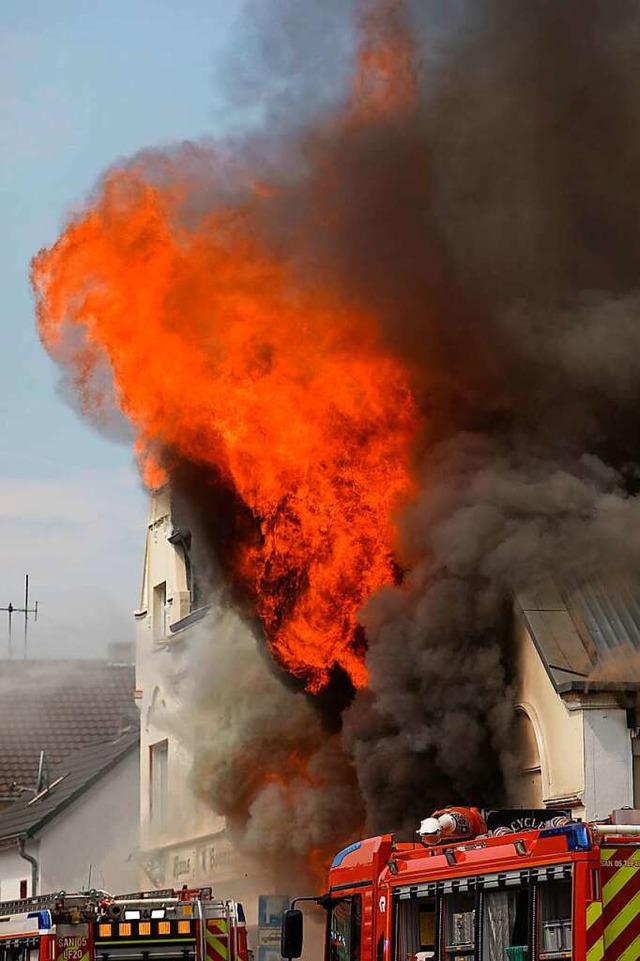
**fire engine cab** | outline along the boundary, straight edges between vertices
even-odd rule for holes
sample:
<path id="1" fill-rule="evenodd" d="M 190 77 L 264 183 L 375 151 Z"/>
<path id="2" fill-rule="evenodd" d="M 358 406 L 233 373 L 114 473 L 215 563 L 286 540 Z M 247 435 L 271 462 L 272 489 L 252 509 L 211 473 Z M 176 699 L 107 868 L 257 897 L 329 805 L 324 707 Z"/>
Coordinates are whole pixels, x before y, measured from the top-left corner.
<path id="1" fill-rule="evenodd" d="M 112 896 L 96 890 L 74 894 L 61 892 L 13 901 L 0 902 L 0 961 L 248 961 L 246 927 L 242 905 L 236 902 L 215 899 L 210 889 L 183 889 L 178 891 L 169 889 Z"/>
<path id="2" fill-rule="evenodd" d="M 570 819 L 569 812 L 529 811 L 480 812 L 476 809 L 446 808 L 421 822 L 415 843 L 398 843 L 391 834 L 357 841 L 335 855 L 329 874 L 329 890 L 316 901 L 328 909 L 325 961 L 619 961 L 640 961 L 640 822 L 640 812 L 617 811 L 604 823 L 584 823 Z M 288 958 L 300 957 L 302 945 L 302 914 L 293 906 L 285 913 L 282 932 L 282 954 Z"/>

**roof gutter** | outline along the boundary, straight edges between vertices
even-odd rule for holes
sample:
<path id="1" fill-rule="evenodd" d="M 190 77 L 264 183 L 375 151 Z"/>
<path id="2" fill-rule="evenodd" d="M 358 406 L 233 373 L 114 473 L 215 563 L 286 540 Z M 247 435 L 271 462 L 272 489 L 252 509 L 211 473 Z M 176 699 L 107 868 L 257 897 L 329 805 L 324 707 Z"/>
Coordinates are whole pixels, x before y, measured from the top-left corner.
<path id="1" fill-rule="evenodd" d="M 17 845 L 19 856 L 31 864 L 31 897 L 38 895 L 39 877 L 39 865 L 37 859 L 25 851 L 25 844 L 26 838 L 24 835 L 17 838 Z"/>

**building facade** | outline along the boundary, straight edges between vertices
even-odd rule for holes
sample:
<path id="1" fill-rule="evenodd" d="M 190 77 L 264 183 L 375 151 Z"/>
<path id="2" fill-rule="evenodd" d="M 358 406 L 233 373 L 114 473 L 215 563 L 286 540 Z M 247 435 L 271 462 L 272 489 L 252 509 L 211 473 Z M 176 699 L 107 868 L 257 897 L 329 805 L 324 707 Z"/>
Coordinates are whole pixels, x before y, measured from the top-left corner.
<path id="1" fill-rule="evenodd" d="M 640 651 L 640 609 L 634 587 L 613 578 L 599 578 L 562 587 L 547 582 L 535 593 L 517 598 L 515 617 L 517 695 L 516 716 L 519 768 L 513 801 L 524 806 L 570 807 L 576 816 L 588 819 L 602 818 L 621 807 L 640 808 L 640 748 L 638 706 L 640 679 L 637 675 L 637 658 Z"/>
<path id="2" fill-rule="evenodd" d="M 136 629 L 136 696 L 140 712 L 140 886 L 147 887 L 214 886 L 218 895 L 242 900 L 250 923 L 255 923 L 259 895 L 270 888 L 255 866 L 241 857 L 232 845 L 223 820 L 195 794 L 189 782 L 199 734 L 197 722 L 189 729 L 184 722 L 186 690 L 197 630 L 202 630 L 208 608 L 201 605 L 190 557 L 190 533 L 174 526 L 168 489 L 152 493 L 146 540 L 139 609 L 135 611 Z"/>

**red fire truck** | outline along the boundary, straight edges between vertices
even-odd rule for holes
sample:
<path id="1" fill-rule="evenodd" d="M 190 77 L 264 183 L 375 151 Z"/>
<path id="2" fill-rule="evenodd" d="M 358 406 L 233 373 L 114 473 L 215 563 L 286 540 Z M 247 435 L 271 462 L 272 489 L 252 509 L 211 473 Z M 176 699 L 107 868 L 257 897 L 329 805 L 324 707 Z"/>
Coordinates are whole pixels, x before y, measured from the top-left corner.
<path id="1" fill-rule="evenodd" d="M 486 818 L 476 809 L 448 808 L 423 821 L 415 844 L 397 843 L 391 834 L 354 842 L 335 857 L 330 870 L 328 893 L 317 899 L 328 911 L 325 961 L 535 961 L 640 961 L 640 823 L 639 812 L 616 811 L 606 823 L 587 824 L 550 811 L 493 812 Z M 302 945 L 302 914 L 293 905 L 285 915 L 282 933 L 282 954 L 288 958 L 300 957 Z"/>
<path id="2" fill-rule="evenodd" d="M 210 889 L 184 889 L 177 891 L 171 889 L 134 893 L 112 897 L 104 892 L 92 891 L 75 894 L 61 892 L 12 901 L 0 902 L 0 961 L 248 961 L 245 916 L 240 903 L 215 899 Z"/>

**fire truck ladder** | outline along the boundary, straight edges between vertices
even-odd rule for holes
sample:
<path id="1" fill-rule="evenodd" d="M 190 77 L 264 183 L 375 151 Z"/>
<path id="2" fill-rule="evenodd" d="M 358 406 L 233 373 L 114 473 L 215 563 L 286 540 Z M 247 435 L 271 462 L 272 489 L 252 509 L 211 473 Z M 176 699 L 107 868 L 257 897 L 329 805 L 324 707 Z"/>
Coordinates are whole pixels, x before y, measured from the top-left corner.
<path id="1" fill-rule="evenodd" d="M 33 911 L 51 909 L 58 905 L 65 908 L 95 905 L 104 897 L 111 897 L 106 892 L 98 891 L 71 893 L 61 891 L 19 899 L 9 900 L 0 902 L 0 912 L 2 916 L 27 913 Z"/>

